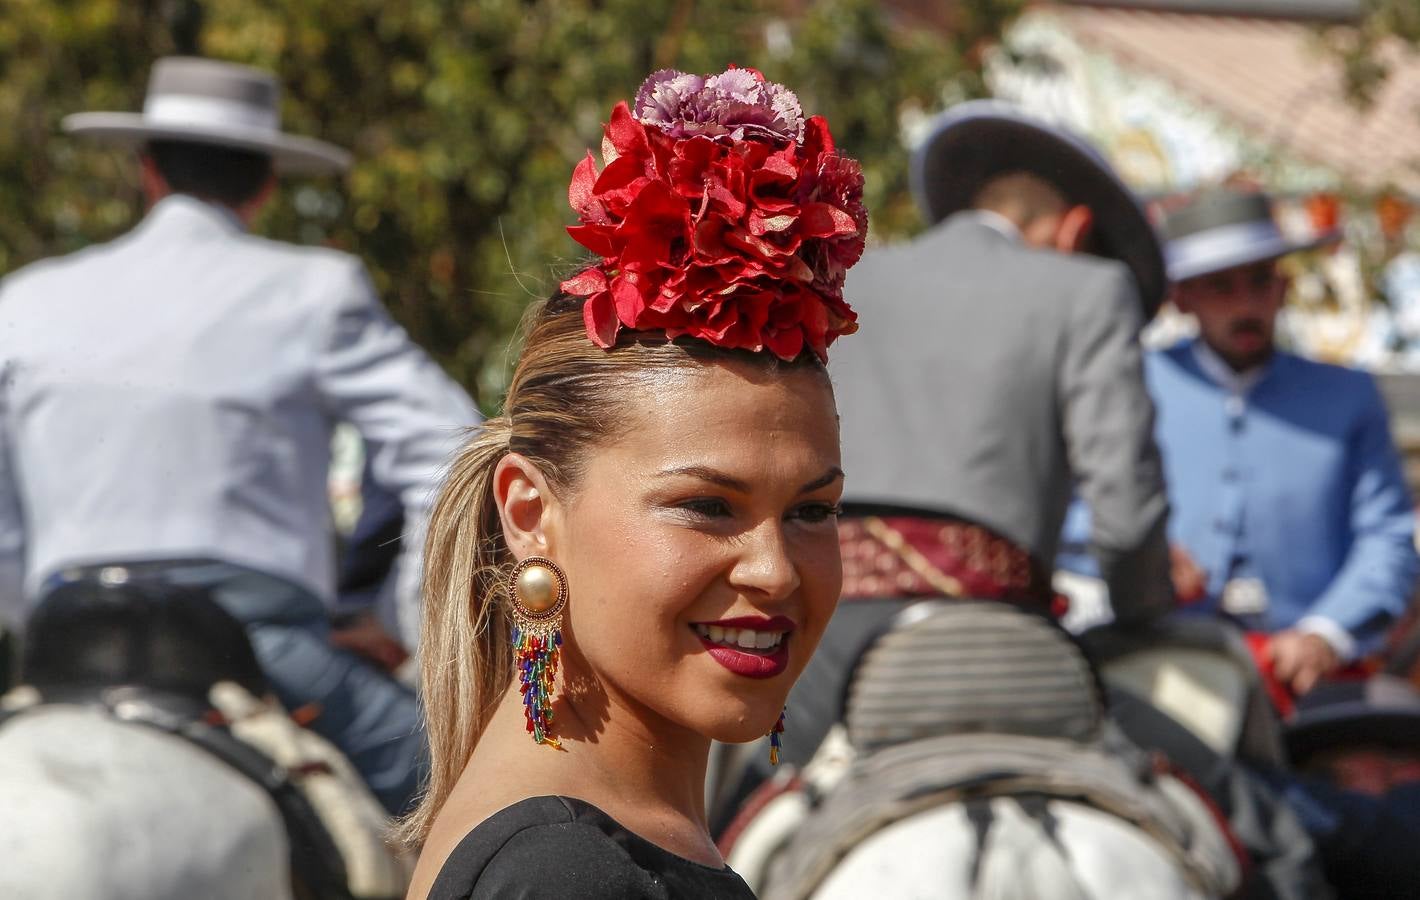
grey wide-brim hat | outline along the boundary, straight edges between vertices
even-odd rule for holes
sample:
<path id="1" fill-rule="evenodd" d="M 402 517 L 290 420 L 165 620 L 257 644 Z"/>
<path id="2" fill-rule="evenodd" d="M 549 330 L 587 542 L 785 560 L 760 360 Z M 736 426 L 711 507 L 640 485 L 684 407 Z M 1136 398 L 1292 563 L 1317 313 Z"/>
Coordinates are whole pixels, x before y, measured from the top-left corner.
<path id="1" fill-rule="evenodd" d="M 1340 232 L 1331 231 L 1303 240 L 1285 236 L 1273 218 L 1271 200 L 1265 194 L 1217 188 L 1205 192 L 1186 205 L 1169 213 L 1161 223 L 1160 232 L 1165 241 L 1165 254 L 1170 278 L 1176 283 L 1242 266 L 1278 259 L 1292 253 L 1318 248 L 1341 240 Z"/>
<path id="2" fill-rule="evenodd" d="M 1094 237 L 1098 255 L 1122 261 L 1133 272 L 1147 317 L 1151 317 L 1163 301 L 1168 283 L 1159 241 L 1140 202 L 1095 148 L 1079 137 L 1029 116 L 1000 101 L 978 100 L 955 105 L 938 117 L 913 156 L 910 173 L 913 193 L 929 224 L 934 224 L 956 212 L 970 208 L 980 189 L 995 176 L 1021 170 L 1041 177 L 1062 192 L 1070 202 L 1087 205 L 1095 215 Z"/>
<path id="3" fill-rule="evenodd" d="M 62 122 L 65 132 L 134 147 L 156 140 L 184 141 L 269 154 L 279 174 L 324 174 L 341 171 L 349 167 L 351 156 L 347 151 L 324 141 L 282 133 L 279 125 L 279 86 L 272 74 L 247 66 L 196 57 L 169 57 L 158 60 L 152 68 L 142 113 L 90 112 L 68 115 Z"/>

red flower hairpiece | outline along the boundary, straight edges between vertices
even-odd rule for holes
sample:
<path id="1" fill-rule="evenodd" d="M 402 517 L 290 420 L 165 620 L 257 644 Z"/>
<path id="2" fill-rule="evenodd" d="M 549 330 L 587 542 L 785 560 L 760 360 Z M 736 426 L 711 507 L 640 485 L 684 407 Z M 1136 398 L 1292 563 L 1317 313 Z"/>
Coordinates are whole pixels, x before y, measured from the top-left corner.
<path id="1" fill-rule="evenodd" d="M 640 87 L 633 112 L 623 101 L 614 108 L 602 144 L 603 167 L 599 173 L 591 153 L 575 168 L 568 197 L 582 224 L 567 229 L 574 240 L 603 258 L 560 285 L 565 294 L 587 298 L 582 309 L 588 335 L 599 347 L 612 347 L 620 330 L 664 331 L 670 340 L 685 334 L 722 347 L 769 351 L 788 361 L 808 347 L 822 360 L 834 338 L 857 330 L 856 315 L 841 297 L 845 273 L 861 256 L 868 230 L 860 165 L 836 153 L 827 123 L 819 116 L 803 119 L 796 96 L 753 70 L 733 68 L 708 78 L 667 70 L 655 73 Z"/>

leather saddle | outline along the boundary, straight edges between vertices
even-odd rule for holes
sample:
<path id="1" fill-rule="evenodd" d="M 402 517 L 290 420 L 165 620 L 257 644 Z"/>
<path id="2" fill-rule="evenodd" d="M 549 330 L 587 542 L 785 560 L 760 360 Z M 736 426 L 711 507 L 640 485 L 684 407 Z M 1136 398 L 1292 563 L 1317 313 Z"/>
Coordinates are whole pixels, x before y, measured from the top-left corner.
<path id="1" fill-rule="evenodd" d="M 20 679 L 47 697 L 119 686 L 139 687 L 204 703 L 212 683 L 232 681 L 258 696 L 268 691 L 265 679 L 243 626 L 215 602 L 207 590 L 134 577 L 124 567 L 102 567 L 86 572 L 53 588 L 31 615 L 22 650 Z"/>

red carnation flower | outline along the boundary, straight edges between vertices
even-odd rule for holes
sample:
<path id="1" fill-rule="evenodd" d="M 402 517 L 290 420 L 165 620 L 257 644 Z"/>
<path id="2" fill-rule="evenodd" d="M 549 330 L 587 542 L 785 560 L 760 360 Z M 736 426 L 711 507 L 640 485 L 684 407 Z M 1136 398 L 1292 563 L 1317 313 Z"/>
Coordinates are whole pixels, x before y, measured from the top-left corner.
<path id="1" fill-rule="evenodd" d="M 837 155 L 826 123 L 819 116 L 806 121 L 801 140 L 766 127 L 736 128 L 722 134 L 688 133 L 683 122 L 643 124 L 623 103 L 616 106 L 606 127 L 600 172 L 590 154 L 575 168 L 568 198 L 581 223 L 568 229 L 573 238 L 603 259 L 561 285 L 569 295 L 586 297 L 583 314 L 589 337 L 601 347 L 612 347 L 620 330 L 663 330 L 671 340 L 684 334 L 722 347 L 769 351 L 791 360 L 807 347 L 822 359 L 833 339 L 856 330 L 856 316 L 841 296 L 845 272 L 862 254 L 867 228 L 861 169 L 855 161 Z M 793 96 L 775 85 L 763 95 L 786 109 Z M 693 109 L 695 96 L 677 101 Z"/>

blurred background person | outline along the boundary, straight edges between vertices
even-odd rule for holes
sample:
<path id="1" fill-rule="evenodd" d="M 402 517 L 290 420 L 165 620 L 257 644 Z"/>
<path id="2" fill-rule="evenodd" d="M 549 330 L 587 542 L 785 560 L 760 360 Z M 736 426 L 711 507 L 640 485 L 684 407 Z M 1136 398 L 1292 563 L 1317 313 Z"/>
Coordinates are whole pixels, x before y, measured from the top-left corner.
<path id="1" fill-rule="evenodd" d="M 0 476 L 0 595 L 25 597 L 30 608 L 77 569 L 121 561 L 149 576 L 211 589 L 218 602 L 246 626 L 271 685 L 289 709 L 313 704 L 314 728 L 345 751 L 392 813 L 402 810 L 415 790 L 422 749 L 413 693 L 358 657 L 331 646 L 325 606 L 334 593 L 334 550 L 325 485 L 333 423 L 352 422 L 365 439 L 375 479 L 398 493 L 409 519 L 407 552 L 417 552 L 429 493 L 462 428 L 478 422 L 471 400 L 386 316 L 358 259 L 344 253 L 262 240 L 246 230 L 275 189 L 276 175 L 339 171 L 350 157 L 333 145 L 280 132 L 277 82 L 266 72 L 214 60 L 168 57 L 155 63 L 142 113 L 86 113 L 66 119 L 67 131 L 138 148 L 148 214 L 139 226 L 115 241 L 19 270 L 0 283 Z M 416 609 L 418 565 L 403 565 L 405 609 Z"/>
<path id="2" fill-rule="evenodd" d="M 1284 236 L 1275 224 L 1267 196 L 1223 188 L 1206 191 L 1165 217 L 1162 226 L 1176 305 L 1199 321 L 1199 336 L 1147 357 L 1147 378 L 1159 415 L 1157 432 L 1174 511 L 1170 531 L 1196 576 L 1200 603 L 1238 619 L 1247 629 L 1271 633 L 1267 654 L 1274 675 L 1296 694 L 1305 694 L 1322 676 L 1379 648 L 1386 630 L 1407 607 L 1420 566 L 1415 550 L 1413 504 L 1392 438 L 1387 410 L 1373 378 L 1367 373 L 1308 360 L 1277 349 L 1273 333 L 1288 285 L 1277 264 L 1282 257 L 1328 240 L 1295 241 Z"/>
<path id="3" fill-rule="evenodd" d="M 905 508 L 956 516 L 997 530 L 1039 565 L 1052 561 L 1072 485 L 1100 507 L 1090 544 L 1117 599 L 1117 621 L 1141 623 L 1172 607 L 1164 529 L 1168 509 L 1152 427 L 1152 408 L 1143 384 L 1138 332 L 1163 299 L 1164 267 L 1141 207 L 1098 152 L 1076 137 L 1000 103 L 983 101 L 961 104 L 940 119 L 914 158 L 913 183 L 932 228 L 912 242 L 870 251 L 847 285 L 873 312 L 875 325 L 866 339 L 835 361 L 835 375 L 844 379 L 845 451 L 858 474 L 849 492 L 850 510 Z"/>

